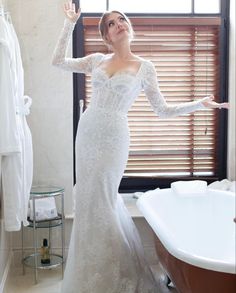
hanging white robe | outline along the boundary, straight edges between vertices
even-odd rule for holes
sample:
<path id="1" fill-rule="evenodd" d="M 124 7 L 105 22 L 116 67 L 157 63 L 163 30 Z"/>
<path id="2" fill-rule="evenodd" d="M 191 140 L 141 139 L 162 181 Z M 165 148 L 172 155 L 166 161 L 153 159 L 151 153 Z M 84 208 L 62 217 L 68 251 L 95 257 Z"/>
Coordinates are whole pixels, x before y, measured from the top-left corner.
<path id="1" fill-rule="evenodd" d="M 15 80 L 12 68 L 14 64 L 13 59 L 14 59 L 13 52 L 11 49 L 11 40 L 8 36 L 8 25 L 6 21 L 3 16 L 0 16 L 0 155 L 5 155 L 15 153 L 21 151 L 20 143 L 20 139 L 19 135 L 16 111 L 15 88 Z"/>
<path id="2" fill-rule="evenodd" d="M 30 108 L 32 101 L 30 97 L 24 95 L 24 73 L 22 64 L 21 53 L 18 39 L 14 28 L 12 24 L 10 24 L 10 27 L 14 41 L 15 45 L 16 63 L 17 89 L 17 98 L 16 102 L 17 106 L 17 113 L 20 117 L 21 133 L 22 158 L 23 169 L 22 178 L 22 193 L 24 196 L 23 202 L 22 217 L 23 224 L 26 225 L 28 224 L 27 219 L 28 205 L 32 183 L 33 175 L 33 152 L 31 131 L 30 130 L 27 123 L 26 117 L 30 112 Z"/>
<path id="3" fill-rule="evenodd" d="M 29 114 L 29 108 L 31 104 L 31 99 L 24 95 L 24 77 L 19 44 L 13 25 L 5 21 L 6 33 L 7 31 L 6 39 L 10 46 L 11 53 L 10 66 L 10 77 L 12 82 L 10 86 L 13 92 L 13 100 L 15 101 L 14 108 L 8 108 L 9 112 L 13 111 L 16 116 L 16 128 L 9 128 L 9 132 L 13 131 L 17 131 L 19 143 L 20 152 L 14 153 L 3 153 L 2 160 L 2 184 L 4 208 L 4 217 L 5 229 L 8 231 L 15 231 L 20 230 L 22 221 L 24 225 L 28 225 L 27 216 L 28 204 L 33 172 L 33 164 L 32 141 L 30 130 L 27 124 L 25 116 Z M 0 99 L 4 99 L 4 92 L 3 94 Z"/>

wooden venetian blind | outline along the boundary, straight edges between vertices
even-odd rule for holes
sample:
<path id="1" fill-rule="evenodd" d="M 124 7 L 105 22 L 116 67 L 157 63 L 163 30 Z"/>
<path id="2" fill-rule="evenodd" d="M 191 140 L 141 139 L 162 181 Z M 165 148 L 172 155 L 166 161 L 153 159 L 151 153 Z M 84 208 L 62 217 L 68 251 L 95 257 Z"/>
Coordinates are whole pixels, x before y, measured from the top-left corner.
<path id="1" fill-rule="evenodd" d="M 132 51 L 141 57 L 152 61 L 155 65 L 161 91 L 169 105 L 200 99 L 208 94 L 214 94 L 217 101 L 219 94 L 219 34 L 220 18 L 207 18 L 131 18 L 135 33 L 135 37 L 132 43 Z M 144 93 L 141 93 L 128 113 L 131 141 L 129 158 L 125 172 L 125 176 L 203 176 L 214 176 L 218 165 L 216 156 L 218 119 L 216 110 L 203 110 L 175 118 L 165 119 L 158 118 L 151 108 L 150 104 Z M 107 49 L 99 36 L 97 27 L 98 19 L 94 18 L 84 18 L 84 47 L 86 55 L 98 51 L 106 53 Z M 86 103 L 88 103 L 91 95 L 91 78 L 86 76 Z"/>

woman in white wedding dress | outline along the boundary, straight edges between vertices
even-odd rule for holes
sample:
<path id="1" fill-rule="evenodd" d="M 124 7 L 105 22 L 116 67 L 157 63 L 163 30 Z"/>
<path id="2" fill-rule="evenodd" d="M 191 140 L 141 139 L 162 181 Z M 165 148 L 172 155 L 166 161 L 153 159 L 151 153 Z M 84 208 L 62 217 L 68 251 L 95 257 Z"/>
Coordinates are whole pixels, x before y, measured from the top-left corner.
<path id="1" fill-rule="evenodd" d="M 90 104 L 80 119 L 76 141 L 76 195 L 75 214 L 67 261 L 62 288 L 62 293 L 152 293 L 157 292 L 155 281 L 145 259 L 140 238 L 133 222 L 124 206 L 122 199 L 118 194 L 118 188 L 128 159 L 129 141 L 129 132 L 127 120 L 127 113 L 135 99 L 143 88 L 155 112 L 161 117 L 169 117 L 191 112 L 206 107 L 215 108 L 228 107 L 227 103 L 221 104 L 215 103 L 212 97 L 207 97 L 201 100 L 174 106 L 168 106 L 159 90 L 155 69 L 152 63 L 133 54 L 130 49 L 130 43 L 132 36 L 132 27 L 127 17 L 122 13 L 115 11 L 103 15 L 100 22 L 100 32 L 104 42 L 112 48 L 113 53 L 105 55 L 100 53 L 92 54 L 82 58 L 66 58 L 67 46 L 76 22 L 80 16 L 80 9 L 76 12 L 74 4 L 69 2 L 64 5 L 66 19 L 53 56 L 53 64 L 66 70 L 88 74 L 92 75 L 92 96 Z"/>

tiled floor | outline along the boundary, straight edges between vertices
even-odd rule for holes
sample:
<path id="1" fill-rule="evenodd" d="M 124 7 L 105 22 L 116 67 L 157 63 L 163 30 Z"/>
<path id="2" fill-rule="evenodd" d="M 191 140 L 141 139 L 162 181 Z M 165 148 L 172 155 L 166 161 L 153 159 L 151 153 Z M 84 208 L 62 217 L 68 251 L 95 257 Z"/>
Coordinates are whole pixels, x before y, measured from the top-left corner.
<path id="1" fill-rule="evenodd" d="M 34 277 L 32 269 L 26 268 L 26 272 L 24 276 L 22 273 L 22 268 L 16 268 L 12 269 L 8 278 L 7 285 L 4 293 L 59 293 L 61 285 L 61 279 L 62 273 L 60 268 L 56 269 L 46 270 L 39 270 L 38 277 L 38 284 L 34 285 Z M 152 267 L 154 273 L 157 281 L 158 293 L 178 293 L 174 288 L 167 288 L 164 283 L 165 277 L 162 271 L 158 265 Z"/>
<path id="2" fill-rule="evenodd" d="M 48 293 L 59 293 L 61 284 L 61 269 L 45 270 L 39 270 L 38 275 L 38 284 L 34 284 L 34 278 L 33 269 L 27 268 L 24 276 L 21 268 L 16 268 L 11 270 L 10 274 L 8 277 L 6 288 L 3 293 L 43 293 L 41 292 Z"/>

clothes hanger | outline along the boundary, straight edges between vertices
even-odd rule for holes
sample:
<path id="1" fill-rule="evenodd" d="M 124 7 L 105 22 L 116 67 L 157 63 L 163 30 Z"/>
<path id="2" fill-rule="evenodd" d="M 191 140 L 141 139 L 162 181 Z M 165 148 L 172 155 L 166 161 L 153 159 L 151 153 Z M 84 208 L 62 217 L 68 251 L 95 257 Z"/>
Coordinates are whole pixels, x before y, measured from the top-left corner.
<path id="1" fill-rule="evenodd" d="M 4 1 L 0 0 L 0 14 L 2 17 L 5 13 L 3 2 Z"/>
<path id="2" fill-rule="evenodd" d="M 5 14 L 4 8 L 3 5 L 2 7 L 0 3 L 0 16 L 4 16 Z"/>
<path id="3" fill-rule="evenodd" d="M 2 0 L 0 0 L 0 16 L 4 16 L 7 21 L 11 23 L 11 21 L 10 12 L 4 8 L 4 4 Z"/>
<path id="4" fill-rule="evenodd" d="M 3 9 L 5 8 L 0 6 L 0 16 L 3 16 L 7 22 L 8 21 L 11 25 L 12 22 L 10 14 L 10 12 Z"/>

